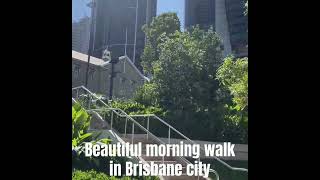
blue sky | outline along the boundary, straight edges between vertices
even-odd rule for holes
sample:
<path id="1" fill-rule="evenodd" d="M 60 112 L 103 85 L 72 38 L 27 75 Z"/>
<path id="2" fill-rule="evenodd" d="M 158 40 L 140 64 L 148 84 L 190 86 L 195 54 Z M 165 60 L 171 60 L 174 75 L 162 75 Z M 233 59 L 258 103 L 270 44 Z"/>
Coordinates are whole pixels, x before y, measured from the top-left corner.
<path id="1" fill-rule="evenodd" d="M 180 20 L 182 27 L 184 23 L 184 0 L 157 0 L 157 15 L 158 15 L 165 12 L 176 12 Z M 91 1 L 92 0 L 72 0 L 72 20 L 74 21 L 79 19 L 84 16 L 90 16 L 90 10 L 86 5 L 87 3 Z"/>
<path id="2" fill-rule="evenodd" d="M 86 16 L 90 16 L 90 8 L 89 8 L 85 5 L 92 0 L 72 0 L 72 21 L 75 21 L 81 18 L 82 17 Z"/>

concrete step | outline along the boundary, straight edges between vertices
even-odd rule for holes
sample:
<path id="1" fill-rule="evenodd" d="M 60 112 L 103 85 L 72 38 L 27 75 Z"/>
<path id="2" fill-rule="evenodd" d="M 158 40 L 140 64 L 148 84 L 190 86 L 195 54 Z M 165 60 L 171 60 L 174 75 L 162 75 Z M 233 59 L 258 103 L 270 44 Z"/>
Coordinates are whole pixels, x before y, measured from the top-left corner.
<path id="1" fill-rule="evenodd" d="M 180 175 L 182 176 L 164 176 L 163 179 L 166 180 L 198 180 L 198 176 L 188 176 L 185 174 Z M 207 179 L 203 177 L 199 177 L 199 180 L 205 180 Z"/>
<path id="2" fill-rule="evenodd" d="M 135 137 L 133 141 L 133 144 L 138 144 L 140 141 L 142 144 L 142 154 L 141 158 L 143 159 L 149 164 L 152 162 L 156 164 L 178 164 L 178 163 L 182 165 L 182 173 L 184 173 L 180 176 L 167 176 L 162 178 L 165 180 L 198 180 L 198 176 L 187 176 L 186 173 L 186 163 L 179 158 L 180 157 L 176 157 L 168 156 L 170 157 L 165 156 L 164 159 L 164 163 L 162 160 L 163 157 L 157 156 L 158 157 L 145 156 L 146 154 L 146 144 L 157 144 L 155 141 L 141 137 Z M 121 137 L 125 142 L 129 142 L 131 145 L 132 140 L 130 135 L 127 135 L 126 138 Z M 207 178 L 199 177 L 199 180 L 204 180 Z"/>
<path id="3" fill-rule="evenodd" d="M 163 157 L 155 156 L 156 157 L 150 156 L 140 156 L 146 161 L 162 161 Z M 164 158 L 165 161 L 173 161 L 177 158 L 171 156 L 167 157 L 166 155 Z"/>
<path id="4" fill-rule="evenodd" d="M 155 161 L 151 160 L 153 161 L 147 161 L 148 165 L 149 164 L 152 162 L 155 164 L 178 164 L 178 162 L 174 160 L 168 161 L 169 160 L 161 161 L 163 160 Z"/>
<path id="5" fill-rule="evenodd" d="M 143 144 L 156 144 L 156 142 L 150 139 L 149 140 L 145 139 L 138 138 L 140 139 L 135 139 L 133 140 L 133 144 L 138 144 L 140 142 Z M 132 139 L 130 138 L 126 138 L 120 137 L 126 142 L 132 143 Z"/>

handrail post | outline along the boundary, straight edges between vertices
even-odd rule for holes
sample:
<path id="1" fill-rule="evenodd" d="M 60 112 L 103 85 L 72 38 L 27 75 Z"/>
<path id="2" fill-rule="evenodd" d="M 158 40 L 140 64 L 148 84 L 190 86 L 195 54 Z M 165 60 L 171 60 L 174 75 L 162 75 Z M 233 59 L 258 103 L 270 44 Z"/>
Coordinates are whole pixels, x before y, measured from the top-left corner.
<path id="1" fill-rule="evenodd" d="M 148 115 L 147 124 L 147 131 L 148 129 L 147 134 L 147 139 L 148 141 L 149 131 L 149 119 L 150 117 Z"/>
<path id="2" fill-rule="evenodd" d="M 216 180 L 219 180 L 220 179 L 219 175 L 215 170 L 211 169 L 210 168 L 209 172 L 213 172 L 215 175 L 216 176 Z"/>
<path id="3" fill-rule="evenodd" d="M 127 122 L 128 118 L 126 116 L 125 124 L 124 137 L 126 137 Z"/>
<path id="4" fill-rule="evenodd" d="M 170 128 L 169 126 L 168 135 L 168 144 L 170 144 Z"/>
<path id="5" fill-rule="evenodd" d="M 113 109 L 111 112 L 111 129 L 112 131 L 113 123 Z"/>
<path id="6" fill-rule="evenodd" d="M 104 116 L 104 121 L 108 122 L 106 121 L 107 115 L 107 111 L 105 111 Z"/>
<path id="7" fill-rule="evenodd" d="M 79 89 L 77 89 L 76 92 L 76 99 L 78 99 L 79 95 Z"/>
<path id="8" fill-rule="evenodd" d="M 133 145 L 134 135 L 134 123 L 132 121 L 132 143 Z"/>
<path id="9" fill-rule="evenodd" d="M 87 97 L 88 101 L 88 109 L 91 109 L 91 97 L 90 95 L 88 99 Z"/>

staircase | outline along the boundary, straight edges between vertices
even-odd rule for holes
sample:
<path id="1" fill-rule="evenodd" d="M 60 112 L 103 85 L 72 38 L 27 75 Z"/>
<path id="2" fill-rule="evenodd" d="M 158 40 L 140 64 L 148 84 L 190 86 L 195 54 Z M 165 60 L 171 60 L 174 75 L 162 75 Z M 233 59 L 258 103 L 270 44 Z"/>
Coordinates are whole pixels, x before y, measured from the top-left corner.
<path id="1" fill-rule="evenodd" d="M 133 142 L 133 144 L 136 144 L 140 142 L 142 143 L 142 154 L 141 158 L 144 162 L 149 164 L 152 162 L 158 164 L 181 164 L 183 169 L 182 170 L 182 175 L 180 176 L 163 176 L 162 179 L 167 180 L 201 180 L 210 179 L 208 178 L 201 177 L 195 176 L 187 176 L 186 171 L 186 166 L 188 163 L 178 157 L 171 157 L 173 156 L 165 157 L 161 157 L 157 156 L 157 157 L 146 156 L 146 154 L 145 150 L 146 144 L 158 144 L 151 140 L 146 138 L 135 138 Z M 132 135 L 127 135 L 127 137 L 122 139 L 126 142 L 132 143 Z"/>
<path id="2" fill-rule="evenodd" d="M 122 142 L 128 142 L 134 144 L 141 142 L 143 147 L 142 156 L 137 158 L 144 163 L 152 163 L 175 164 L 180 163 L 183 167 L 182 176 L 160 177 L 160 179 L 167 180 L 193 180 L 212 179 L 209 177 L 207 178 L 199 176 L 186 176 L 186 165 L 192 163 L 183 157 L 150 157 L 145 156 L 145 148 L 146 144 L 170 144 L 170 138 L 172 133 L 178 134 L 182 139 L 186 140 L 191 144 L 195 144 L 194 142 L 170 125 L 160 118 L 153 114 L 131 115 L 126 114 L 123 110 L 111 107 L 107 104 L 101 100 L 93 93 L 81 85 L 80 87 L 72 88 L 72 102 L 81 102 L 82 106 L 86 109 L 89 114 L 93 114 L 93 119 L 94 123 L 93 129 L 99 130 L 107 128 L 108 129 L 115 133 L 117 137 L 120 137 Z M 164 127 L 168 128 L 167 142 L 164 142 L 155 135 L 150 131 L 150 120 L 155 121 L 159 121 Z M 228 168 L 234 171 L 241 171 L 248 172 L 248 170 L 243 168 L 236 168 L 232 167 L 223 161 L 216 157 L 213 157 L 218 161 Z M 219 174 L 214 170 L 210 168 L 210 175 L 216 179 L 214 180 L 219 180 Z M 139 118 L 143 118 L 143 123 L 138 121 Z M 201 154 L 205 151 L 201 148 Z M 106 118 L 107 113 L 110 118 Z M 147 124 L 145 126 L 145 120 L 147 120 Z M 113 120 L 118 117 L 117 121 Z M 101 125 L 99 128 L 99 124 Z"/>

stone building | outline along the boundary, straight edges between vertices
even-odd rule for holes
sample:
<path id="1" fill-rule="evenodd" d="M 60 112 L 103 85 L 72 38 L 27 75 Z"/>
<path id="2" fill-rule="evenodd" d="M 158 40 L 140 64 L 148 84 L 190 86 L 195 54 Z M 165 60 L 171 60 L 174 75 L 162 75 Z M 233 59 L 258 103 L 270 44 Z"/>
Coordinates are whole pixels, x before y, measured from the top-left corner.
<path id="1" fill-rule="evenodd" d="M 121 98 L 128 99 L 133 97 L 136 90 L 144 84 L 145 82 L 150 80 L 142 74 L 127 56 L 121 56 L 118 62 L 114 66 L 113 91 L 113 98 Z M 87 88 L 91 91 L 95 93 L 104 95 L 109 98 L 110 83 L 111 69 L 111 63 L 106 63 L 101 59 L 93 57 L 90 57 L 90 66 L 88 84 Z M 87 61 L 88 55 L 84 54 L 74 51 L 72 51 L 72 87 L 80 86 L 85 84 Z"/>

